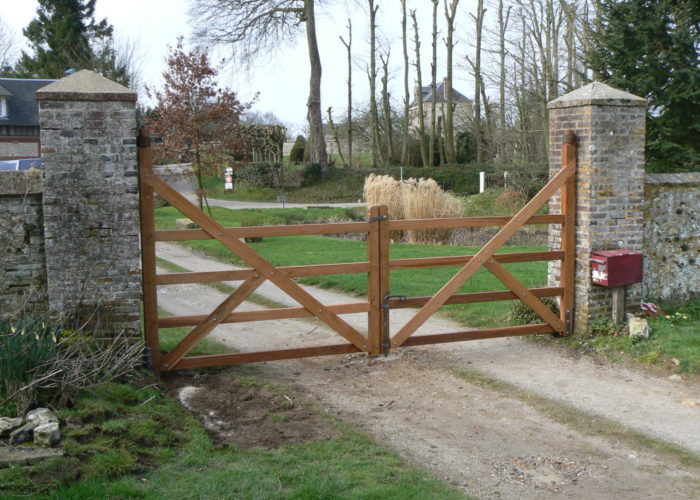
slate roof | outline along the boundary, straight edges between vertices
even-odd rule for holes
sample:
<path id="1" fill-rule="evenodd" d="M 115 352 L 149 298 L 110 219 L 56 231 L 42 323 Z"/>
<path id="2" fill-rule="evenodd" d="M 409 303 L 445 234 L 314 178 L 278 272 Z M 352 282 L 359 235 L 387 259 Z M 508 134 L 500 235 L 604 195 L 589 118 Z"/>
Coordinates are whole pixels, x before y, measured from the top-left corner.
<path id="1" fill-rule="evenodd" d="M 446 102 L 447 100 L 445 96 L 445 84 L 444 80 L 437 84 L 436 90 L 437 96 L 436 102 Z M 430 86 L 423 86 L 422 89 L 423 98 L 423 102 L 433 102 L 432 87 Z M 463 102 L 471 102 L 471 100 L 453 88 L 452 91 L 454 103 Z M 413 105 L 417 105 L 417 101 L 414 101 Z"/>
<path id="2" fill-rule="evenodd" d="M 0 125 L 12 125 L 39 126 L 38 108 L 36 97 L 37 90 L 55 81 L 48 79 L 24 79 L 0 78 L 0 97 L 5 96 L 7 100 L 7 118 L 0 118 Z"/>

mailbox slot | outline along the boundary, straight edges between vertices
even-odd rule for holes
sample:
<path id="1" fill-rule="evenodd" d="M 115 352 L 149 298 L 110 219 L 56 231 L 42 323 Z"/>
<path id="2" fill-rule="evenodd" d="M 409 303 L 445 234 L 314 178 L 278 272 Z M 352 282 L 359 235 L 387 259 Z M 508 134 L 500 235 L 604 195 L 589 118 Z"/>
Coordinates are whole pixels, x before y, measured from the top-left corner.
<path id="1" fill-rule="evenodd" d="M 596 251 L 591 254 L 591 279 L 592 283 L 604 286 L 613 287 L 621 286 L 641 282 L 643 277 L 643 255 L 640 251 L 622 250 L 614 250 Z"/>

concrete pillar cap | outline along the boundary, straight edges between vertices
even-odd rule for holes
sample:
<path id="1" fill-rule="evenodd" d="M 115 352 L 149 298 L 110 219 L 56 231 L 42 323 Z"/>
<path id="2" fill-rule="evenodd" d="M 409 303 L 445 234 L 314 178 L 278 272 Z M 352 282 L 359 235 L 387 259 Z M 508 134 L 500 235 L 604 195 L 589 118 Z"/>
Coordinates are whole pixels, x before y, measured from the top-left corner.
<path id="1" fill-rule="evenodd" d="M 643 98 L 622 90 L 614 88 L 604 83 L 596 81 L 551 101 L 547 105 L 548 109 L 563 108 L 590 105 L 638 106 L 646 106 L 646 100 Z"/>
<path id="2" fill-rule="evenodd" d="M 36 95 L 38 100 L 58 100 L 113 101 L 136 101 L 136 93 L 129 89 L 90 70 L 81 70 L 39 89 Z"/>

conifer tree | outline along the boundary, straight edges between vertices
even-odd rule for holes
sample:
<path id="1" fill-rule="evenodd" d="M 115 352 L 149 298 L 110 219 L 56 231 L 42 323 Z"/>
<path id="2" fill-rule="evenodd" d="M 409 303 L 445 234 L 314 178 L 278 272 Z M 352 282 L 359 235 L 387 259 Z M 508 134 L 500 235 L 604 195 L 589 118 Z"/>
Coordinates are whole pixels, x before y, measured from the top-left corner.
<path id="1" fill-rule="evenodd" d="M 125 85 L 129 85 L 128 68 L 118 58 L 113 46 L 113 27 L 104 19 L 98 22 L 94 16 L 96 0 L 38 0 L 39 5 L 36 12 L 36 16 L 23 31 L 32 48 L 32 53 L 23 52 L 14 70 L 16 76 L 39 78 L 61 78 L 68 69 L 91 69 Z"/>
<path id="2" fill-rule="evenodd" d="M 589 66 L 611 85 L 628 91 L 647 99 L 649 104 L 647 127 L 647 170 L 661 172 L 700 171 L 700 3 L 671 0 L 602 0 L 599 7 L 600 27 L 593 35 L 593 44 L 587 56 Z"/>

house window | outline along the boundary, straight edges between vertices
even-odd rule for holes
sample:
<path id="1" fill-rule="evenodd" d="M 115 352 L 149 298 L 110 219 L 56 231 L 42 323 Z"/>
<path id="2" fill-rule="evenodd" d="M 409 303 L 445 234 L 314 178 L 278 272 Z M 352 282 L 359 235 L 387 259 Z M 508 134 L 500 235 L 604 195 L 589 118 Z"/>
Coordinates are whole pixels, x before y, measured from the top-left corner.
<path id="1" fill-rule="evenodd" d="M 7 118 L 7 109 L 6 98 L 1 96 L 0 101 L 0 118 Z"/>

